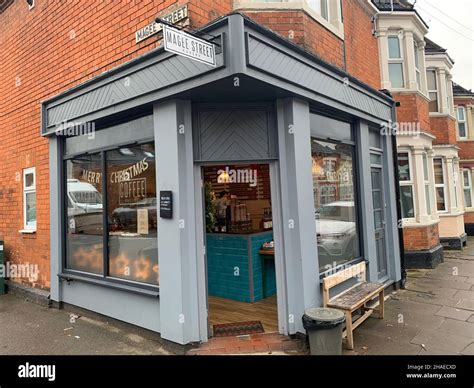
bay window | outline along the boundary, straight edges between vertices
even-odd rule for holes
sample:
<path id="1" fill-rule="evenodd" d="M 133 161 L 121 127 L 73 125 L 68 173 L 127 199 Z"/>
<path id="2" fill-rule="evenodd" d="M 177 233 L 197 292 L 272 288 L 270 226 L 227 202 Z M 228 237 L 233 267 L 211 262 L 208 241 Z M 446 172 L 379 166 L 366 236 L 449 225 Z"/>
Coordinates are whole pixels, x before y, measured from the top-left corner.
<path id="1" fill-rule="evenodd" d="M 471 208 L 473 203 L 472 196 L 472 179 L 471 170 L 469 169 L 464 169 L 462 170 L 463 176 L 463 190 L 464 194 L 465 206 L 467 208 Z"/>
<path id="2" fill-rule="evenodd" d="M 433 161 L 435 180 L 436 204 L 438 212 L 443 212 L 447 211 L 446 200 L 446 187 L 445 183 L 444 160 L 441 158 L 435 158 Z"/>
<path id="3" fill-rule="evenodd" d="M 457 109 L 457 119 L 458 135 L 459 139 L 467 139 L 468 137 L 467 127 L 466 118 L 466 110 L 464 106 L 459 106 Z"/>
<path id="4" fill-rule="evenodd" d="M 430 112 L 439 112 L 439 94 L 437 77 L 436 70 L 427 70 L 427 78 L 429 98 L 430 98 L 429 109 Z"/>
<path id="5" fill-rule="evenodd" d="M 403 66 L 403 58 L 400 39 L 398 35 L 392 35 L 388 37 L 388 42 L 389 54 L 388 58 L 389 66 L 389 75 L 392 88 L 402 88 L 405 86 Z"/>
<path id="6" fill-rule="evenodd" d="M 313 187 L 318 256 L 321 273 L 334 267 L 361 258 L 358 214 L 357 210 L 359 207 L 356 186 L 356 176 L 355 145 L 352 139 L 352 128 L 351 124 L 321 116 L 311 114 L 311 140 Z M 328 133 L 332 134 L 331 139 L 327 138 Z M 335 133 L 338 138 L 333 138 Z"/>
<path id="7" fill-rule="evenodd" d="M 70 157 L 65 160 L 66 220 L 66 269 L 100 276 L 111 279 L 117 279 L 153 285 L 158 285 L 157 217 L 155 159 L 154 143 L 145 143 L 140 145 L 123 146 L 110 150 Z"/>
<path id="8" fill-rule="evenodd" d="M 414 183 L 411 169 L 411 165 L 410 154 L 407 152 L 398 152 L 398 164 L 399 174 L 400 192 L 402 212 L 402 218 L 406 219 L 415 218 L 414 201 Z"/>

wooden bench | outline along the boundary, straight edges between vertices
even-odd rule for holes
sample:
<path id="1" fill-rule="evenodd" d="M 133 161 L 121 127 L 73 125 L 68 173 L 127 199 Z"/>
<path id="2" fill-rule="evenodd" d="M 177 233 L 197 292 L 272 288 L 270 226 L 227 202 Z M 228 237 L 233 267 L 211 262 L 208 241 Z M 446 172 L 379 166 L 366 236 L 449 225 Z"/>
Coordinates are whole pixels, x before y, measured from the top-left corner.
<path id="1" fill-rule="evenodd" d="M 354 349 L 353 336 L 353 331 L 372 314 L 375 308 L 365 305 L 378 295 L 379 299 L 379 305 L 376 309 L 380 319 L 384 319 L 384 286 L 380 283 L 371 283 L 366 281 L 366 263 L 362 262 L 323 279 L 323 299 L 324 307 L 334 308 L 344 311 L 346 318 L 346 328 L 342 336 L 346 338 L 346 347 L 351 350 Z M 330 297 L 330 289 L 350 279 L 355 278 L 359 281 L 348 289 L 337 295 Z M 360 309 L 361 311 L 360 315 L 353 323 L 353 313 Z"/>

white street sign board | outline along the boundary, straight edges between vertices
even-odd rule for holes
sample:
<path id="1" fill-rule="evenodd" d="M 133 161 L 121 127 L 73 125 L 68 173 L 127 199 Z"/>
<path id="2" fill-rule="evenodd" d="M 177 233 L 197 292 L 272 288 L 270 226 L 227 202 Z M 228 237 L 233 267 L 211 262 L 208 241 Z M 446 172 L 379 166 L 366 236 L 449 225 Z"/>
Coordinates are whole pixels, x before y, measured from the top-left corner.
<path id="1" fill-rule="evenodd" d="M 215 45 L 204 40 L 193 36 L 190 34 L 166 25 L 163 25 L 163 38 L 165 50 L 206 64 L 215 67 L 217 66 Z"/>

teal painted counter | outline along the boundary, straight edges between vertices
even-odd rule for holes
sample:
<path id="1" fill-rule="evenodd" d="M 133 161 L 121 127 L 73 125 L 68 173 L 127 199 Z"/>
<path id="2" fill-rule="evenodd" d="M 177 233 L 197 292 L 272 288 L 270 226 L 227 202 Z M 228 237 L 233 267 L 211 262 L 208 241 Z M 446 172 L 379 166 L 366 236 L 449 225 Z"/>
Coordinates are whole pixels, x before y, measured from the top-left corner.
<path id="1" fill-rule="evenodd" d="M 258 233 L 244 234 L 207 234 L 206 250 L 207 254 L 208 286 L 209 295 L 245 302 L 255 302 L 263 299 L 264 293 L 262 272 L 266 275 L 265 288 L 265 296 L 270 296 L 276 294 L 275 260 L 263 260 L 259 252 L 264 242 L 273 241 L 273 231 L 267 231 Z"/>

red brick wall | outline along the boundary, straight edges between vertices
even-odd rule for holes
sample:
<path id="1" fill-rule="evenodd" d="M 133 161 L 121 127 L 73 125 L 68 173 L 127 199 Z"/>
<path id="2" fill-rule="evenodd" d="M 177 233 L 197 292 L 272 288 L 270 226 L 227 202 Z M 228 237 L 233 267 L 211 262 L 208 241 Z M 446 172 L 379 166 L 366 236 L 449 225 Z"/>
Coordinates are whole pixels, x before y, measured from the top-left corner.
<path id="1" fill-rule="evenodd" d="M 416 227 L 404 228 L 403 232 L 404 244 L 406 251 L 411 251 L 428 250 L 434 247 L 439 245 L 439 228 L 437 224 L 426 227 Z"/>
<path id="2" fill-rule="evenodd" d="M 189 4 L 190 25 L 198 27 L 232 10 L 232 0 L 194 0 L 104 1 L 94 0 L 77 2 L 55 1 L 38 1 L 30 12 L 25 1 L 17 0 L 0 15 L 0 45 L 2 49 L 0 80 L 0 239 L 5 240 L 7 259 L 14 263 L 35 263 L 39 265 L 40 277 L 33 286 L 47 289 L 50 285 L 49 174 L 48 141 L 40 136 L 40 102 L 157 47 L 158 43 L 154 37 L 136 45 L 135 31 L 151 22 L 159 12 L 173 5 Z M 375 39 L 371 35 L 370 17 L 356 0 L 344 0 L 346 52 L 343 41 L 302 12 L 249 13 L 249 15 L 287 38 L 289 29 L 294 30 L 294 41 L 340 68 L 345 68 L 364 81 L 376 88 L 380 86 L 378 58 Z M 23 168 L 37 167 L 37 234 L 27 235 L 18 233 L 23 226 L 23 207 L 21 175 Z M 343 62 L 345 53 L 348 63 Z"/>
<path id="3" fill-rule="evenodd" d="M 37 1 L 34 9 L 30 12 L 25 1 L 16 1 L 0 15 L 0 44 L 2 48 L 2 68 L 0 74 L 0 161 L 0 239 L 5 240 L 6 258 L 14 263 L 37 263 L 41 272 L 38 282 L 32 285 L 39 288 L 49 288 L 50 282 L 49 187 L 48 140 L 40 137 L 40 102 L 68 89 L 158 46 L 156 39 L 150 38 L 137 45 L 135 41 L 135 31 L 151 22 L 158 12 L 176 3 L 176 0 L 156 0 L 146 1 L 101 1 L 68 2 Z M 22 181 L 18 178 L 24 168 L 35 166 L 37 173 L 37 234 L 26 235 L 18 233 L 23 227 Z M 189 4 L 190 20 L 194 26 L 202 25 L 231 10 L 231 0 L 212 1 L 190 0 Z M 180 5 L 188 2 L 179 0 Z M 24 278 L 23 283 L 30 283 Z"/>
<path id="4" fill-rule="evenodd" d="M 291 31 L 293 36 L 292 41 L 309 51 L 313 52 L 324 60 L 342 69 L 376 89 L 380 89 L 380 70 L 377 41 L 372 34 L 372 26 L 371 17 L 358 0 L 343 0 L 344 28 L 345 36 L 343 40 L 338 37 L 316 21 L 306 13 L 302 11 L 245 11 L 247 15 L 259 23 L 266 26 L 288 39 Z"/>
<path id="5" fill-rule="evenodd" d="M 421 130 L 430 133 L 431 131 L 430 126 L 429 105 L 426 99 L 415 93 L 408 94 L 394 93 L 394 99 L 400 103 L 400 105 L 397 109 L 397 121 L 407 123 L 419 123 Z"/>
<path id="6" fill-rule="evenodd" d="M 464 223 L 467 224 L 474 224 L 474 212 L 466 212 L 464 215 Z"/>
<path id="7" fill-rule="evenodd" d="M 432 144 L 438 145 L 447 144 L 457 144 L 456 131 L 456 122 L 453 118 L 445 117 L 431 117 L 430 119 L 431 127 L 431 133 L 437 137 Z"/>
<path id="8" fill-rule="evenodd" d="M 377 40 L 372 34 L 372 24 L 371 17 L 360 4 L 360 0 L 343 0 L 343 7 L 346 55 L 346 67 L 348 72 L 376 89 L 380 89 L 381 85 L 381 80 L 379 59 L 378 52 L 378 44 Z"/>

